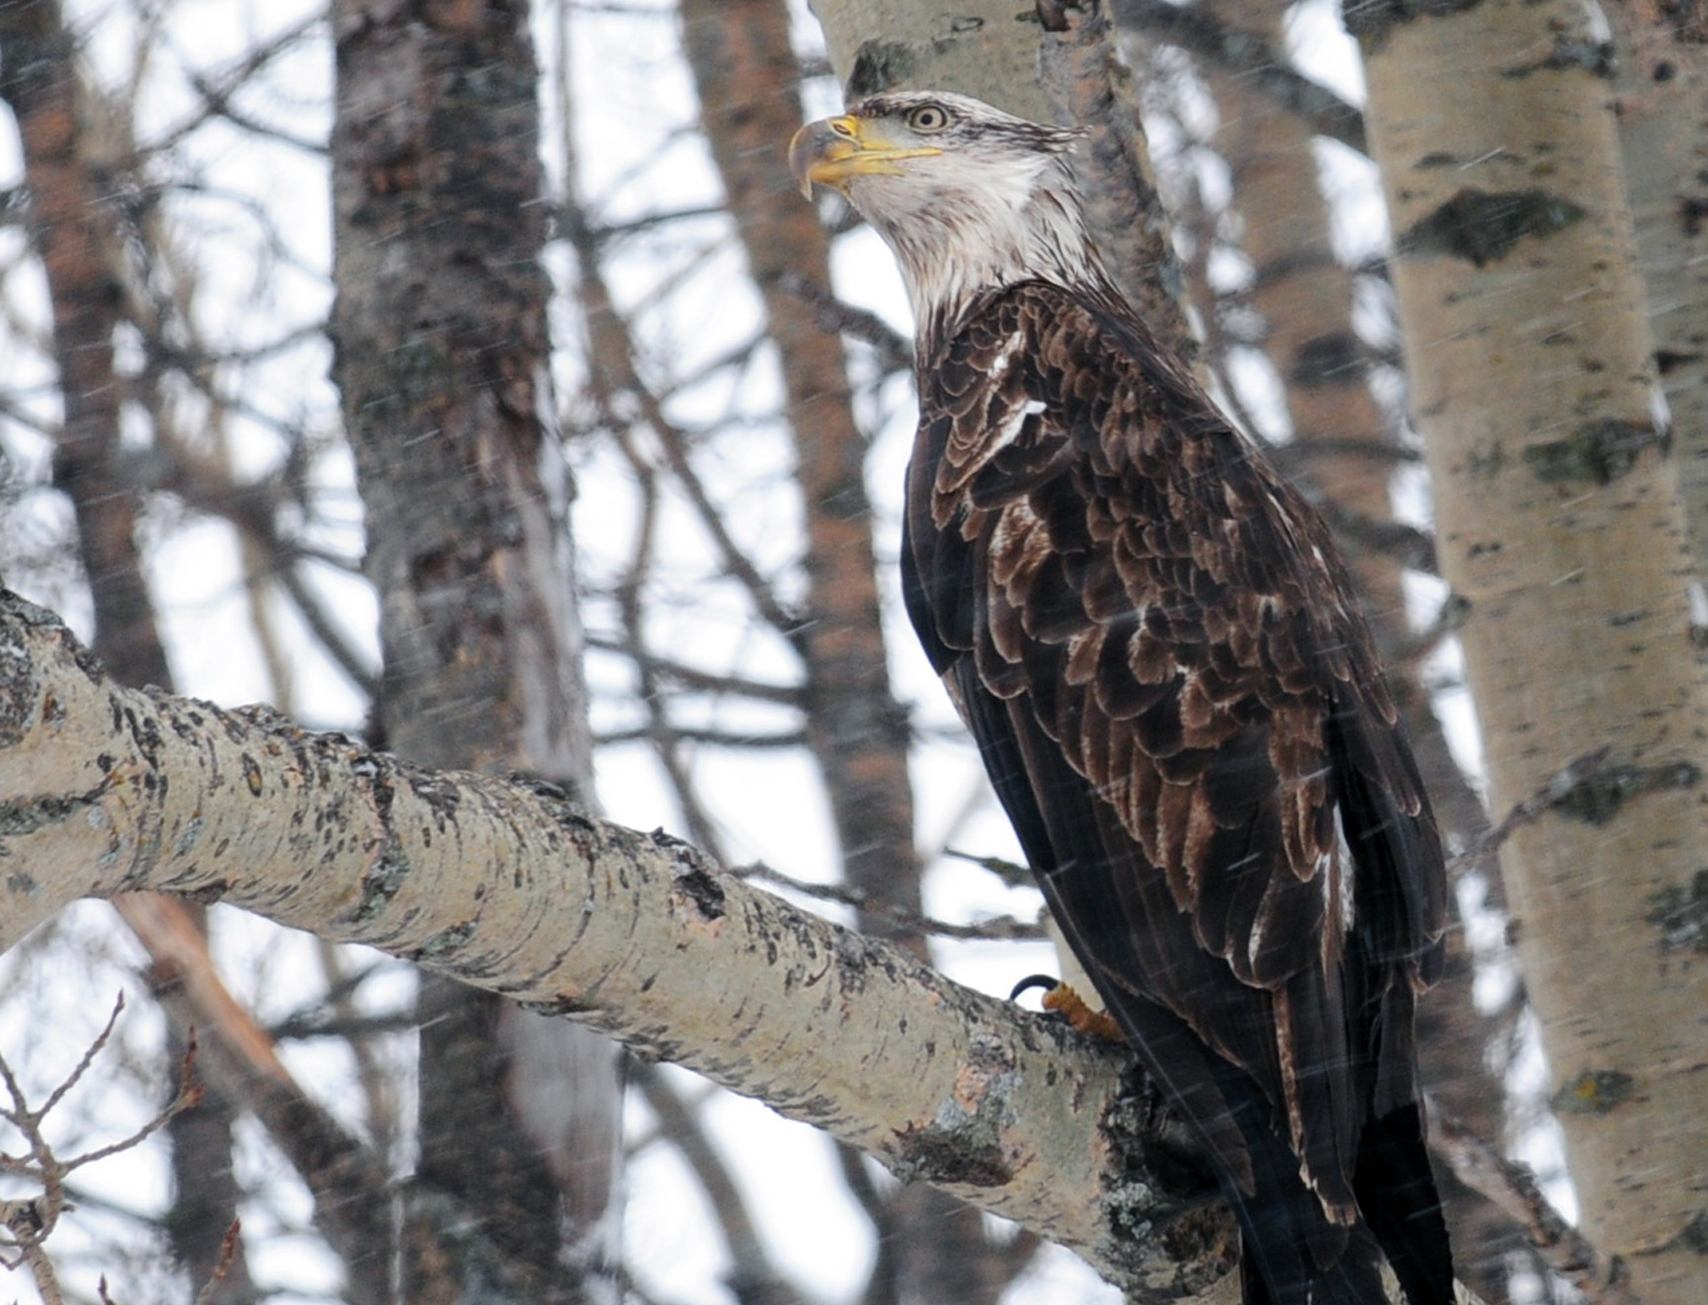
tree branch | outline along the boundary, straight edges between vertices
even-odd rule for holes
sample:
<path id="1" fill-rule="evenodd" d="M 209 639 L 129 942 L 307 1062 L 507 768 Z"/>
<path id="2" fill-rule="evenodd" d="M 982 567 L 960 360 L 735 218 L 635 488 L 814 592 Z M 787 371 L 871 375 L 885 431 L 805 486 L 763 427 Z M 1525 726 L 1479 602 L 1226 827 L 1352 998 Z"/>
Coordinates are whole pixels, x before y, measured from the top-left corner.
<path id="1" fill-rule="evenodd" d="M 1164 0 L 1112 0 L 1111 7 L 1117 25 L 1185 50 L 1207 64 L 1239 77 L 1279 107 L 1302 118 L 1315 132 L 1362 154 L 1368 149 L 1360 110 L 1328 87 L 1300 73 L 1262 36 L 1240 30 L 1198 7 L 1172 4 Z"/>
<path id="2" fill-rule="evenodd" d="M 1566 1279 L 1581 1295 L 1587 1305 L 1638 1305 L 1628 1268 L 1620 1258 L 1605 1255 L 1551 1205 L 1529 1168 L 1507 1157 L 1437 1109 L 1431 1113 L 1431 1146 L 1460 1180 L 1492 1202 L 1516 1223 L 1550 1268 Z"/>
<path id="3" fill-rule="evenodd" d="M 231 710 L 111 683 L 55 616 L 0 590 L 0 919 L 0 947 L 73 899 L 144 888 L 222 899 L 323 936 L 370 944 L 436 971 L 603 1029 L 648 1054 L 678 1061 L 873 1154 L 903 1178 L 928 1181 L 1075 1249 L 1110 1280 L 1142 1296 L 1148 1283 L 1212 1283 L 1225 1277 L 1232 1224 L 1192 1179 L 1191 1146 L 1146 1090 L 1123 1091 L 1121 1054 L 958 986 L 891 947 L 832 925 L 725 875 L 689 846 L 579 815 L 555 788 L 410 767 L 341 735 L 310 735 L 264 707 Z"/>

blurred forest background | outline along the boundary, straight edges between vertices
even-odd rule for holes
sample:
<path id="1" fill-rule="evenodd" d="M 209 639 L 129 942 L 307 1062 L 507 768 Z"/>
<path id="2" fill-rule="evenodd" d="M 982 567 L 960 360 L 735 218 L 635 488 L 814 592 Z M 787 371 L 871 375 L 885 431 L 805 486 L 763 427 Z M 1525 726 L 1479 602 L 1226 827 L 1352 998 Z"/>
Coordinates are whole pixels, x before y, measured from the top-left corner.
<path id="1" fill-rule="evenodd" d="M 71 620 L 116 677 L 230 704 L 263 700 L 309 727 L 361 734 L 419 763 L 542 777 L 630 825 L 675 831 L 742 875 L 900 945 L 992 993 L 1056 961 L 974 752 L 905 629 L 895 577 L 902 466 L 913 431 L 910 324 L 888 254 L 836 201 L 803 204 L 782 161 L 793 127 L 842 105 L 839 74 L 969 90 L 1020 111 L 1046 112 L 1028 57 L 970 5 L 710 0 L 64 0 L 0 2 L 0 577 Z M 1441 1119 L 1443 1183 L 1461 1272 L 1488 1303 L 1628 1299 L 1629 1277 L 1573 1239 L 1501 1158 L 1533 1164 L 1548 1198 L 1637 1266 L 1690 1261 L 1644 1299 L 1697 1301 L 1708 1229 L 1703 1123 L 1622 1060 L 1565 1054 L 1542 1031 L 1553 1023 L 1638 1026 L 1654 970 L 1700 969 L 1708 946 L 1695 762 L 1643 722 L 1703 720 L 1697 525 L 1708 407 L 1708 34 L 1691 4 L 1446 6 L 1432 66 L 1391 4 L 1130 0 L 1109 7 L 1169 221 L 1177 292 L 1218 398 L 1326 513 L 1362 587 L 1448 841 L 1458 911 L 1448 977 L 1424 1008 L 1424 1073 Z M 64 1158 L 140 1139 L 64 1176 L 65 1213 L 39 1249 L 13 1227 L 0 1296 L 27 1300 L 712 1303 L 1095 1301 L 1119 1298 L 1073 1257 L 689 1075 L 366 950 L 327 944 L 228 909 L 142 894 L 68 911 L 0 961 L 0 1201 L 29 1193 L 41 1138 Z M 1642 1230 L 1595 1218 L 1624 1178 L 1566 1164 L 1627 1098 L 1655 1112 L 1638 1124 L 1698 1175 L 1693 1222 L 1629 1196 Z M 1425 152 L 1406 94 L 1441 106 L 1433 218 L 1402 218 L 1401 151 Z M 1542 864 L 1549 845 L 1589 887 L 1510 900 L 1496 856 Z M 1475 279 L 1522 246 L 1524 287 L 1405 279 L 1393 253 Z M 1530 964 L 1578 976 L 1584 1009 L 1537 1016 Z M 1476 170 L 1554 148 L 1562 196 Z M 1565 227 L 1606 242 L 1553 265 L 1527 251 Z M 1535 139 L 1477 145 L 1478 123 L 1536 122 Z M 1543 369 L 1525 343 L 1565 340 L 1572 377 Z M 1483 74 L 1520 101 L 1495 111 L 1476 98 Z M 1647 272 L 1646 300 L 1593 290 Z M 179 1099 L 192 1028 L 198 1102 Z M 1704 1052 L 1699 1015 L 1669 1033 Z"/>

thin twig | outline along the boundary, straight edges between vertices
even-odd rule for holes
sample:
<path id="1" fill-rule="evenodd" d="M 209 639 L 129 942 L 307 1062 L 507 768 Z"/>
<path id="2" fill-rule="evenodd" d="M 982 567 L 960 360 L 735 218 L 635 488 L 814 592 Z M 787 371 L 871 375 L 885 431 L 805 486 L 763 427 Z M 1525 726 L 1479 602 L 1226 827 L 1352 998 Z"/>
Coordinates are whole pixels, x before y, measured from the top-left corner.
<path id="1" fill-rule="evenodd" d="M 1111 0 L 1116 25 L 1170 44 L 1245 80 L 1274 103 L 1306 120 L 1315 132 L 1360 153 L 1368 152 L 1361 111 L 1326 86 L 1294 70 L 1284 55 L 1263 38 L 1223 23 L 1199 7 L 1177 5 L 1164 0 Z"/>
<path id="2" fill-rule="evenodd" d="M 1623 1259 L 1604 1254 L 1567 1221 L 1547 1199 L 1530 1167 L 1507 1158 L 1433 1105 L 1430 1110 L 1430 1140 L 1433 1148 L 1460 1180 L 1492 1202 L 1515 1222 L 1546 1264 L 1580 1292 L 1587 1305 L 1640 1305 Z"/>
<path id="3" fill-rule="evenodd" d="M 964 940 L 988 941 L 1022 940 L 1033 941 L 1045 938 L 1045 932 L 1039 920 L 1024 921 L 1012 916 L 994 917 L 974 924 L 962 925 L 940 920 L 877 900 L 862 890 L 838 884 L 821 884 L 800 880 L 758 862 L 730 870 L 737 876 L 769 882 L 810 897 L 851 907 L 869 916 L 877 916 L 908 931 Z"/>
<path id="4" fill-rule="evenodd" d="M 872 347 L 886 371 L 910 371 L 914 364 L 913 342 L 890 326 L 874 313 L 840 299 L 830 290 L 794 273 L 787 273 L 780 280 L 781 289 L 813 308 L 820 329 L 848 335 Z"/>
<path id="5" fill-rule="evenodd" d="M 798 708 L 804 704 L 805 690 L 803 686 L 771 683 L 733 674 L 710 671 L 681 662 L 647 649 L 636 649 L 623 640 L 609 635 L 589 634 L 583 639 L 588 648 L 621 655 L 645 664 L 654 675 L 673 681 L 681 687 L 716 694 L 727 694 Z"/>
<path id="6" fill-rule="evenodd" d="M 211 1305 L 219 1285 L 227 1276 L 235 1261 L 240 1243 L 241 1221 L 234 1218 L 223 1237 L 217 1261 L 209 1278 L 195 1298 L 195 1305 Z"/>
<path id="7" fill-rule="evenodd" d="M 1630 799 L 1647 792 L 1690 787 L 1700 781 L 1702 771 L 1689 761 L 1668 762 L 1650 766 L 1608 763 L 1614 748 L 1608 744 L 1574 759 L 1541 784 L 1531 796 L 1515 804 L 1475 847 L 1453 858 L 1450 864 L 1483 857 L 1496 850 L 1519 829 L 1537 822 L 1549 812 L 1564 810 L 1599 819 Z"/>

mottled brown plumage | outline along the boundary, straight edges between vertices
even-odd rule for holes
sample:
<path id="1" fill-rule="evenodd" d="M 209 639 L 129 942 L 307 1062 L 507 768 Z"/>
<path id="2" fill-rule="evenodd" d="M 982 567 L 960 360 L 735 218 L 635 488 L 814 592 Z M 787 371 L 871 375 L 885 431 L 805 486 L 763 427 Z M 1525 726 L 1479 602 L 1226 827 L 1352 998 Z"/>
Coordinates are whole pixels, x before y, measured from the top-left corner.
<path id="1" fill-rule="evenodd" d="M 882 171 L 836 144 L 833 179 L 891 241 L 916 298 L 921 421 L 908 473 L 902 577 L 910 615 L 928 655 L 969 726 L 1057 922 L 1135 1048 L 1200 1134 L 1243 1226 L 1250 1305 L 1342 1305 L 1379 1300 L 1376 1246 L 1391 1259 L 1413 1305 L 1446 1305 L 1451 1266 L 1422 1138 L 1412 1034 L 1413 998 L 1439 971 L 1445 907 L 1441 849 L 1424 792 L 1347 578 L 1321 519 L 1223 418 L 1180 361 L 1163 350 L 1112 288 L 1083 236 L 1058 130 L 1037 127 L 1032 156 L 1015 157 L 1016 119 L 954 96 L 885 96 L 857 107 L 840 137 L 880 136 Z M 953 202 L 931 211 L 908 186 L 933 182 Z M 954 230 L 971 213 L 971 248 Z"/>
<path id="2" fill-rule="evenodd" d="M 1357 1215 L 1354 1179 L 1363 1124 L 1413 1103 L 1412 1000 L 1439 968 L 1444 905 L 1438 840 L 1365 626 L 1320 519 L 1218 415 L 1183 368 L 1159 352 L 1117 304 L 1090 305 L 1051 285 L 1030 282 L 989 295 L 921 367 L 921 426 L 909 471 L 904 568 L 910 611 L 930 657 L 985 750 L 999 792 L 1058 920 L 1097 986 L 1243 1190 L 1260 1185 L 1236 1097 L 1255 1090 L 1278 1119 L 1327 1220 L 1305 1218 L 1318 1262 L 1334 1262 Z M 1239 1077 L 1185 1046 L 1187 1031 Z"/>

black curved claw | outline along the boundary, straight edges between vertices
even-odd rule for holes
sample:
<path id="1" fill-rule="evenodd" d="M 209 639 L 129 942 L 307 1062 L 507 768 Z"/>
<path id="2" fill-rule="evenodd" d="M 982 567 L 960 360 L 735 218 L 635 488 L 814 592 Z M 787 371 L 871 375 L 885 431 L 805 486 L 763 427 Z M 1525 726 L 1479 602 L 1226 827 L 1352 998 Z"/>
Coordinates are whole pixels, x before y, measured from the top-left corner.
<path id="1" fill-rule="evenodd" d="M 1026 992 L 1035 989 L 1041 989 L 1047 992 L 1052 991 L 1061 985 L 1061 980 L 1053 976 L 1041 974 L 1034 974 L 1019 981 L 1011 991 L 1009 1001 L 1015 1001 Z"/>

